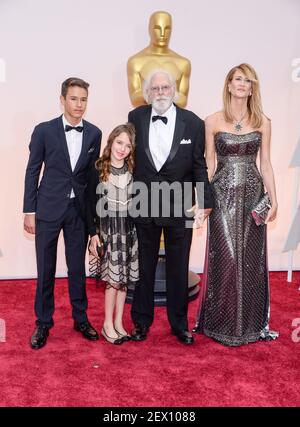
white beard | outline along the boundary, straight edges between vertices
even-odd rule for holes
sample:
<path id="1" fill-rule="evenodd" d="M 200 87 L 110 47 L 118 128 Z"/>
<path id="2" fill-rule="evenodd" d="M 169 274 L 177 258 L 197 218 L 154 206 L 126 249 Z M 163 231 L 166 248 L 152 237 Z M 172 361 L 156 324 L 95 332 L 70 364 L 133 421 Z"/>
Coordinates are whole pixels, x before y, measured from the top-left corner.
<path id="1" fill-rule="evenodd" d="M 171 97 L 156 97 L 152 102 L 152 106 L 157 113 L 161 115 L 167 111 L 171 105 L 173 101 L 173 98 Z"/>

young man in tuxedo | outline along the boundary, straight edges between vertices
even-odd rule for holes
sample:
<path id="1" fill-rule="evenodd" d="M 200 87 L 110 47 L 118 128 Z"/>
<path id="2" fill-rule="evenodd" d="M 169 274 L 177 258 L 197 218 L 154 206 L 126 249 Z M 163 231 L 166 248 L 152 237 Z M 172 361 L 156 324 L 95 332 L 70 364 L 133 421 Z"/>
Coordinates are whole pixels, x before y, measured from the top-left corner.
<path id="1" fill-rule="evenodd" d="M 87 239 L 85 220 L 85 190 L 87 182 L 87 171 L 90 166 L 99 156 L 102 132 L 94 125 L 82 119 L 87 105 L 89 84 L 80 78 L 69 78 L 62 83 L 60 100 L 64 108 L 64 114 L 58 118 L 39 124 L 34 129 L 29 147 L 30 153 L 25 176 L 24 207 L 24 228 L 28 233 L 35 234 L 38 279 L 35 300 L 36 328 L 30 340 L 31 349 L 40 349 L 46 344 L 50 329 L 53 325 L 54 303 L 54 290 L 58 236 L 63 229 L 69 286 L 69 292 L 74 322 L 74 329 L 90 340 L 99 340 L 98 333 L 89 322 L 87 316 L 87 301 L 85 277 L 85 258 Z M 42 178 L 39 185 L 39 177 L 43 164 L 44 169 Z"/>
<path id="2" fill-rule="evenodd" d="M 192 208 L 195 183 L 204 183 L 204 195 L 198 194 L 199 207 L 196 207 L 195 220 L 204 220 L 210 213 L 213 206 L 213 199 L 207 175 L 206 163 L 204 157 L 205 137 L 204 122 L 192 112 L 178 107 L 173 103 L 175 95 L 175 82 L 171 75 L 163 71 L 155 71 L 146 82 L 144 90 L 145 97 L 149 105 L 139 107 L 129 113 L 128 120 L 136 126 L 136 164 L 134 174 L 134 181 L 143 183 L 148 188 L 148 214 L 135 217 L 139 246 L 140 282 L 135 288 L 131 312 L 135 327 L 132 332 L 132 339 L 138 341 L 145 339 L 153 321 L 154 309 L 154 290 L 155 274 L 158 258 L 161 234 L 163 229 L 166 258 L 167 313 L 172 333 L 177 336 L 178 340 L 186 344 L 193 344 L 193 337 L 188 329 L 187 313 L 188 309 L 188 273 L 189 255 L 192 236 L 191 218 L 187 219 L 182 202 L 181 215 L 175 214 L 176 208 L 175 203 L 176 195 L 170 198 L 158 197 L 153 190 L 153 184 L 166 185 L 177 183 L 183 191 L 184 197 L 189 198 Z M 190 194 L 184 194 L 184 190 L 189 184 Z M 159 213 L 152 213 L 153 205 Z M 170 209 L 170 216 L 165 214 Z"/>

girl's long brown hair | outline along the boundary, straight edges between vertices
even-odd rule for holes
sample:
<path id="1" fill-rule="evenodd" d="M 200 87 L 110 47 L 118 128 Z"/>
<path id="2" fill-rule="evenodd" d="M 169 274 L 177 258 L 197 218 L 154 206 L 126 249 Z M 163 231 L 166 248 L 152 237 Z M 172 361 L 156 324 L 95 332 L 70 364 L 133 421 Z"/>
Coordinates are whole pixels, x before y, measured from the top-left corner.
<path id="1" fill-rule="evenodd" d="M 230 108 L 231 100 L 231 95 L 228 86 L 230 82 L 231 82 L 236 71 L 239 70 L 248 78 L 251 80 L 252 86 L 251 91 L 252 95 L 248 97 L 247 106 L 249 117 L 249 122 L 253 128 L 260 128 L 262 124 L 262 120 L 263 112 L 262 108 L 260 90 L 258 77 L 256 72 L 252 66 L 246 63 L 243 63 L 239 65 L 232 68 L 227 75 L 225 80 L 223 92 L 223 109 L 226 122 L 232 122 L 234 119 L 231 112 Z"/>
<path id="2" fill-rule="evenodd" d="M 99 173 L 99 178 L 101 182 L 107 181 L 108 177 L 110 173 L 111 159 L 111 148 L 114 140 L 123 132 L 127 134 L 129 139 L 131 143 L 131 150 L 128 156 L 125 160 L 128 166 L 128 171 L 132 174 L 134 167 L 135 140 L 135 129 L 132 123 L 127 123 L 118 126 L 111 132 L 108 138 L 107 144 L 104 149 L 102 156 L 96 161 L 95 166 Z"/>

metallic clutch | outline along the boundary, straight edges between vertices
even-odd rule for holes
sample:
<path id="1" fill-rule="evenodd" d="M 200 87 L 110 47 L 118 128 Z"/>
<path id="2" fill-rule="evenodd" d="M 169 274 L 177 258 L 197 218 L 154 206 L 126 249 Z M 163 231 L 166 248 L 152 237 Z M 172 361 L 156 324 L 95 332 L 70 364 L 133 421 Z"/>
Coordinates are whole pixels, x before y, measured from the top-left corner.
<path id="1" fill-rule="evenodd" d="M 268 193 L 266 192 L 257 204 L 252 210 L 251 213 L 257 226 L 265 224 L 265 220 L 269 211 L 271 207 L 271 202 Z"/>
<path id="2" fill-rule="evenodd" d="M 97 251 L 99 258 L 104 257 L 107 247 L 107 243 L 103 241 L 105 240 L 103 238 L 100 234 L 99 236 L 100 244 L 101 245 L 97 246 Z"/>

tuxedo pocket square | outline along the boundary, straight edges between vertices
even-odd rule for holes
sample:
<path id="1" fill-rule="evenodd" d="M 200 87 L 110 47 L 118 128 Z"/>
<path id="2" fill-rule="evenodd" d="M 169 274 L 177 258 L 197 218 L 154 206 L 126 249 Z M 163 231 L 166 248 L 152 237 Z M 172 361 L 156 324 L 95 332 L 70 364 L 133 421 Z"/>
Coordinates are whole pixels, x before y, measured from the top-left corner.
<path id="1" fill-rule="evenodd" d="M 191 144 L 191 139 L 185 140 L 187 139 L 182 139 L 180 143 L 181 144 Z"/>
<path id="2" fill-rule="evenodd" d="M 88 152 L 88 153 L 92 153 L 95 149 L 95 147 L 93 147 L 89 149 Z"/>

